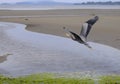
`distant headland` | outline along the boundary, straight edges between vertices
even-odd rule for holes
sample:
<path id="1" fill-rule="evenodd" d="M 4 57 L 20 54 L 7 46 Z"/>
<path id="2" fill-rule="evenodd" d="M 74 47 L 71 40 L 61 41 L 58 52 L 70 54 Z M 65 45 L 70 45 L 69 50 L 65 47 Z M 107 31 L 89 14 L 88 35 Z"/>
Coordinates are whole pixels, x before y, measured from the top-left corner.
<path id="1" fill-rule="evenodd" d="M 120 5 L 120 1 L 116 1 L 112 2 L 114 1 L 110 1 L 102 2 L 103 1 L 97 2 L 92 1 L 90 2 L 83 2 L 79 3 L 81 2 L 76 3 L 72 2 L 74 3 L 61 2 L 53 1 L 41 1 L 35 2 L 29 1 L 25 1 L 23 2 L 9 3 L 0 3 L 0 5 Z"/>

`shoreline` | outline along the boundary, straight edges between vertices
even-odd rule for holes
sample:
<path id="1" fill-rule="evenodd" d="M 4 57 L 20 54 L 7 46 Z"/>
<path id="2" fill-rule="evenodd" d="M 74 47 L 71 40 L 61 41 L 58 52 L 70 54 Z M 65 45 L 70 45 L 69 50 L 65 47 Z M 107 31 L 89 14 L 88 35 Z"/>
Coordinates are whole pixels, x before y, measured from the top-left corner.
<path id="1" fill-rule="evenodd" d="M 0 5 L 1 9 L 0 7 L 0 10 L 39 10 L 37 11 L 46 10 L 62 10 L 67 9 L 65 10 L 72 9 L 72 10 L 75 9 L 120 9 L 120 6 L 118 5 L 48 5 L 50 6 L 46 5 L 35 5 L 37 6 L 31 5 Z"/>
<path id="2" fill-rule="evenodd" d="M 117 49 L 104 45 L 96 43 L 90 42 L 89 43 L 93 48 L 93 50 L 88 49 L 88 48 L 83 45 L 76 42 L 71 41 L 71 39 L 50 35 L 37 33 L 27 31 L 25 28 L 26 26 L 23 24 L 11 23 L 7 23 L 1 22 L 1 27 L 4 28 L 0 30 L 1 33 L 0 38 L 5 40 L 0 40 L 1 44 L 0 47 L 2 47 L 4 52 L 7 52 L 5 51 L 12 53 L 12 57 L 11 55 L 6 62 L 2 63 L 0 63 L 0 67 L 3 71 L 0 72 L 1 73 L 5 75 L 15 76 L 19 76 L 37 73 L 50 72 L 50 73 L 57 72 L 65 73 L 70 72 L 68 73 L 80 72 L 84 74 L 84 73 L 88 72 L 94 76 L 99 75 L 114 74 L 118 74 L 120 73 L 119 70 L 120 63 L 119 62 L 120 56 L 119 58 L 120 52 L 118 49 Z M 7 29 L 7 30 L 5 29 L 6 27 Z M 65 47 L 62 46 L 65 45 Z M 67 43 L 66 45 L 64 44 Z M 113 52 L 108 52 L 111 51 Z M 106 58 L 107 55 L 107 60 Z M 93 65 L 94 63 L 94 67 Z"/>
<path id="3" fill-rule="evenodd" d="M 7 57 L 9 56 L 0 56 L 0 63 L 4 63 L 2 62 L 7 61 Z"/>
<path id="4" fill-rule="evenodd" d="M 63 10 L 27 10 L 13 10 L 9 11 L 5 10 L 6 11 L 1 11 L 0 17 L 1 21 L 10 22 L 20 23 L 28 25 L 27 26 L 27 30 L 34 32 L 42 33 L 55 35 L 65 37 L 65 33 L 62 29 L 64 26 L 75 32 L 79 34 L 81 27 L 82 23 L 83 23 L 87 20 L 91 18 L 95 15 L 98 15 L 100 18 L 98 22 L 94 25 L 91 31 L 89 36 L 88 37 L 88 41 L 96 42 L 99 43 L 111 46 L 115 48 L 120 49 L 120 40 L 119 40 L 120 35 L 119 31 L 120 32 L 119 24 L 120 20 L 120 9 L 84 9 L 65 9 Z M 7 17 L 8 16 L 10 17 Z"/>
<path id="5" fill-rule="evenodd" d="M 0 57 L 0 63 L 4 63 L 2 62 L 7 61 L 7 57 L 10 55 L 13 55 L 11 54 L 7 54 L 9 53 L 5 54 L 1 56 Z"/>

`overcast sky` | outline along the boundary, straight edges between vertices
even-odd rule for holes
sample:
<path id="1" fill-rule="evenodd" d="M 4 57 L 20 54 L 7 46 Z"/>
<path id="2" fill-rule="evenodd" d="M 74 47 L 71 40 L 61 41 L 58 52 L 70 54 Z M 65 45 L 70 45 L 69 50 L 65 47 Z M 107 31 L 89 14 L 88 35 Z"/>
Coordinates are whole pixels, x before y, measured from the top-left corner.
<path id="1" fill-rule="evenodd" d="M 65 2 L 71 2 L 69 3 L 74 2 L 81 2 L 92 1 L 96 1 L 94 2 L 99 1 L 120 1 L 120 0 L 0 0 L 0 3 L 13 3 L 26 1 L 31 1 L 35 2 L 40 1 L 52 1 Z"/>

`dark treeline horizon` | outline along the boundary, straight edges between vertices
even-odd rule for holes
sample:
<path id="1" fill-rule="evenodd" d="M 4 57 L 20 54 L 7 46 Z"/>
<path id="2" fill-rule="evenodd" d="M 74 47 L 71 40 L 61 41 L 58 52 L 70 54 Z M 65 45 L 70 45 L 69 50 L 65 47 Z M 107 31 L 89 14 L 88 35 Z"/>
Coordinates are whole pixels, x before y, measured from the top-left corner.
<path id="1" fill-rule="evenodd" d="M 101 2 L 103 1 L 99 2 L 89 1 L 91 2 L 86 2 L 78 3 L 74 3 L 74 5 L 99 5 L 97 4 L 102 5 L 120 5 L 120 1 L 116 1 L 116 2 L 111 1 Z"/>
<path id="2" fill-rule="evenodd" d="M 22 4 L 27 5 L 64 5 L 62 4 L 67 5 L 120 5 L 120 1 L 114 1 L 116 2 L 110 1 L 102 2 L 104 1 L 96 2 L 98 1 L 94 2 L 96 1 L 91 1 L 89 2 L 90 1 L 86 2 L 70 3 L 61 2 L 51 1 L 41 1 L 35 2 L 27 1 L 23 1 L 25 2 L 21 2 L 11 3 L 13 4 L 9 3 L 1 3 L 1 5 L 17 5 L 15 4 L 20 5 L 24 5 Z"/>

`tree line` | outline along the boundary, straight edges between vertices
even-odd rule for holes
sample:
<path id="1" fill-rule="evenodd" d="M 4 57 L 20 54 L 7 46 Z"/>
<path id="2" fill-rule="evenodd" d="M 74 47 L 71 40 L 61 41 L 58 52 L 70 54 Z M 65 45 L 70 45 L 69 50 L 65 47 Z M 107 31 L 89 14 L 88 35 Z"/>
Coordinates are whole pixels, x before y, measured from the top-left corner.
<path id="1" fill-rule="evenodd" d="M 88 2 L 78 3 L 74 3 L 74 5 L 120 5 L 120 1 L 116 2 L 108 1 L 104 2 Z"/>

